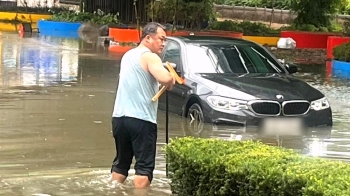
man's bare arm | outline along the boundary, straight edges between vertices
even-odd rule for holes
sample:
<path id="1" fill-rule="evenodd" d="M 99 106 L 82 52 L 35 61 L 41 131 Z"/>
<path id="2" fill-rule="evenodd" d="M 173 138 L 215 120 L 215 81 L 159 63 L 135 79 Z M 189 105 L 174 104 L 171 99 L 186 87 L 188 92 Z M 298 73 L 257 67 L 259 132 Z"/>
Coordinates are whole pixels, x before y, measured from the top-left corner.
<path id="1" fill-rule="evenodd" d="M 147 64 L 148 71 L 152 74 L 159 83 L 165 86 L 166 86 L 170 87 L 174 85 L 175 81 L 174 77 L 171 75 L 169 71 L 165 68 L 164 67 L 160 58 L 157 54 L 153 53 L 145 53 L 143 56 L 143 58 Z"/>

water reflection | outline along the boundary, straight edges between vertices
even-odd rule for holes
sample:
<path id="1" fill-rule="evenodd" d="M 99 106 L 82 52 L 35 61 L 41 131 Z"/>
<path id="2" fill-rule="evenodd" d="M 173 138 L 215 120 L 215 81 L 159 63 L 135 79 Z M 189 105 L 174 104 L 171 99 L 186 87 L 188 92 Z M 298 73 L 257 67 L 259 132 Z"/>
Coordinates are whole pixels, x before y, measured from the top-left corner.
<path id="1" fill-rule="evenodd" d="M 60 38 L 52 39 L 45 37 L 40 37 L 37 39 L 29 38 L 25 44 L 20 41 L 13 40 L 8 42 L 3 42 L 1 45 L 1 61 L 2 81 L 7 87 L 18 86 L 31 86 L 35 85 L 42 86 L 49 86 L 59 82 L 63 82 L 76 81 L 78 76 L 78 57 L 79 43 L 77 40 L 63 39 Z"/>
<path id="2" fill-rule="evenodd" d="M 0 147 L 0 195 L 30 195 L 37 194 L 60 195 L 140 195 L 135 193 L 131 182 L 134 171 L 130 171 L 130 178 L 124 186 L 109 182 L 109 168 L 115 152 L 111 130 L 111 115 L 116 91 L 117 77 L 119 70 L 119 61 L 110 57 L 103 48 L 74 39 L 58 38 L 47 36 L 28 37 L 20 39 L 17 35 L 1 34 L 0 39 L 0 75 Z M 297 136 L 265 136 L 257 134 L 241 127 L 204 125 L 200 130 L 193 130 L 189 128 L 183 119 L 173 114 L 169 114 L 169 134 L 171 138 L 187 136 L 206 138 L 217 138 L 233 140 L 244 140 L 249 139 L 260 140 L 271 145 L 282 146 L 294 149 L 304 154 L 335 159 L 350 160 L 350 129 L 348 113 L 350 112 L 350 80 L 326 72 L 326 66 L 301 66 L 301 72 L 295 75 L 325 93 L 331 104 L 334 114 L 334 123 L 333 130 L 329 132 L 318 129 L 313 132 Z M 166 164 L 162 148 L 165 143 L 165 111 L 159 111 L 158 135 L 155 180 L 148 195 L 170 195 L 170 190 L 165 173 Z"/>
<path id="3" fill-rule="evenodd" d="M 185 126 L 187 124 L 182 120 L 184 135 L 202 138 L 219 138 L 227 140 L 256 140 L 261 141 L 270 145 L 281 146 L 293 149 L 301 153 L 306 154 L 313 156 L 321 156 L 326 152 L 326 148 L 321 150 L 314 147 L 316 147 L 315 143 L 322 145 L 327 139 L 331 138 L 332 134 L 331 130 L 326 128 L 322 129 L 322 128 L 311 129 L 308 131 L 303 132 L 299 135 L 292 135 L 272 136 L 261 134 L 253 129 L 254 130 L 249 130 L 249 128 L 230 126 L 204 125 L 202 130 L 194 130 Z"/>

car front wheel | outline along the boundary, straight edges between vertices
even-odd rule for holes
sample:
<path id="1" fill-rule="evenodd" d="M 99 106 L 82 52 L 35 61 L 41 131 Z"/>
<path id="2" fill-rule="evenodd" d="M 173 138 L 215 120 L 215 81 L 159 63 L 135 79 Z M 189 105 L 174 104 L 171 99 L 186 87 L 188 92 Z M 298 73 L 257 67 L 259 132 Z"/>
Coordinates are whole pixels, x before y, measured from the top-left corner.
<path id="1" fill-rule="evenodd" d="M 199 104 L 195 103 L 192 105 L 191 105 L 187 113 L 187 117 L 188 127 L 191 131 L 192 132 L 200 133 L 203 129 L 204 120 L 203 113 L 203 112 Z"/>

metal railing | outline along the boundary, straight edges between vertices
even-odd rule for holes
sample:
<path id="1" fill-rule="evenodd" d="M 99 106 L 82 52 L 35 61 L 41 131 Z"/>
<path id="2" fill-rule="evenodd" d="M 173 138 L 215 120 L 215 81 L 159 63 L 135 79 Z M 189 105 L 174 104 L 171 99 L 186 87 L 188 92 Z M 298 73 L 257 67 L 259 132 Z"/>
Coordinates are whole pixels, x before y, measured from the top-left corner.
<path id="1" fill-rule="evenodd" d="M 80 5 L 81 1 L 82 0 L 60 0 L 59 3 L 62 4 L 76 5 Z"/>
<path id="2" fill-rule="evenodd" d="M 242 20 L 261 21 L 273 23 L 288 24 L 290 24 L 295 17 L 297 16 L 293 11 L 289 10 L 278 9 L 270 8 L 265 8 L 253 7 L 241 6 L 219 5 L 214 4 L 214 10 L 218 13 L 219 13 L 220 18 L 235 19 Z M 350 15 L 336 15 L 336 20 L 342 20 L 348 18 L 350 18 Z"/>
<path id="3" fill-rule="evenodd" d="M 0 0 L 0 8 L 15 7 L 17 7 L 17 1 L 2 1 Z"/>

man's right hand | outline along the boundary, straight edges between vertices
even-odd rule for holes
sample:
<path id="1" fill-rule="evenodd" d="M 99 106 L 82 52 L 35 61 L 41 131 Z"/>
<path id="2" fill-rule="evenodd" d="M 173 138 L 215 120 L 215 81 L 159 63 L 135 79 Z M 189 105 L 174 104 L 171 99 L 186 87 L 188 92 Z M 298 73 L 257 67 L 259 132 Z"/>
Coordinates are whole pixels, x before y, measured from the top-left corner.
<path id="1" fill-rule="evenodd" d="M 167 86 L 167 90 L 170 91 L 172 89 L 176 82 L 175 77 L 173 77 L 172 83 Z"/>

